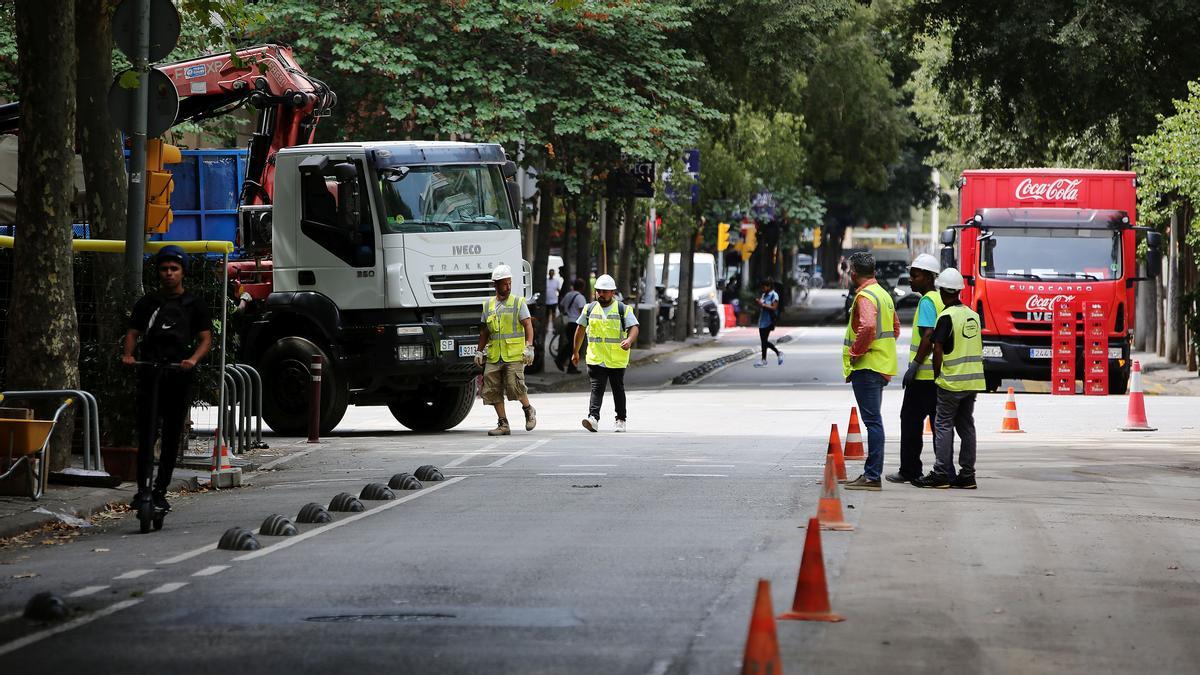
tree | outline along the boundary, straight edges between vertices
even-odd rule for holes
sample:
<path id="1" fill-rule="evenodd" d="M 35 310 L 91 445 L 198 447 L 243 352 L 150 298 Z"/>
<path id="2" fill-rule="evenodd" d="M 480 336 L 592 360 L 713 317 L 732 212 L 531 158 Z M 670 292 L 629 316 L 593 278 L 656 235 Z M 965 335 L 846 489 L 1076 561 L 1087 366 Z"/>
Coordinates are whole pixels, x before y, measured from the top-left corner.
<path id="1" fill-rule="evenodd" d="M 38 0 L 18 0 L 15 9 L 17 46 L 21 66 L 18 89 L 23 115 L 17 198 L 17 220 L 22 224 L 16 235 L 13 253 L 13 282 L 8 321 L 8 350 L 5 387 L 9 389 L 58 389 L 78 387 L 79 340 L 73 293 L 73 271 L 71 245 L 71 208 L 73 182 L 68 179 L 72 170 L 75 135 L 75 13 L 48 11 Z M 55 443 L 50 466 L 60 468 L 69 464 L 70 443 Z"/>

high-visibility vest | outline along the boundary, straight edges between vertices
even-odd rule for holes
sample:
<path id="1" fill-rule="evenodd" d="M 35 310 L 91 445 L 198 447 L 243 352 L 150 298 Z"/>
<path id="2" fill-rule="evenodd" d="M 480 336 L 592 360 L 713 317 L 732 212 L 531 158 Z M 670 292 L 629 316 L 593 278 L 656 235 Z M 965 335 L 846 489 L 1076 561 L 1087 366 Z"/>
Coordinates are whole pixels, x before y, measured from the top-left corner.
<path id="1" fill-rule="evenodd" d="M 612 368 L 627 368 L 630 358 L 630 351 L 622 349 L 620 344 L 625 338 L 624 320 L 633 315 L 632 306 L 627 306 L 614 300 L 606 309 L 597 301 L 590 302 L 584 309 L 583 315 L 587 317 L 586 333 L 587 347 L 586 364 Z"/>
<path id="2" fill-rule="evenodd" d="M 963 392 L 968 391 L 984 391 L 986 387 L 983 363 L 981 329 L 978 313 L 965 306 L 960 304 L 944 308 L 940 315 L 949 317 L 952 321 L 953 351 L 943 354 L 939 375 L 936 380 L 937 385 L 946 390 Z"/>
<path id="3" fill-rule="evenodd" d="M 488 355 L 488 363 L 496 363 L 502 360 L 506 362 L 517 362 L 523 359 L 525 344 L 525 330 L 518 318 L 521 309 L 525 304 L 525 298 L 510 294 L 506 301 L 500 302 L 493 296 L 483 304 L 483 321 L 489 330 Z"/>
<path id="4" fill-rule="evenodd" d="M 921 340 L 921 330 L 916 323 L 919 315 L 919 304 L 918 306 L 918 315 L 914 316 L 908 362 L 911 364 L 915 359 Z M 915 378 L 916 380 L 934 381 L 934 376 L 931 356 L 927 355 L 925 362 L 919 365 Z M 935 309 L 935 318 L 943 311 L 944 307 L 940 292 L 935 289 L 924 294 L 921 302 L 928 298 L 933 302 Z"/>
<path id="5" fill-rule="evenodd" d="M 870 370 L 886 375 L 895 375 L 898 370 L 898 361 L 896 353 L 896 335 L 894 329 L 894 305 L 890 296 L 878 283 L 872 283 L 862 288 L 857 294 L 854 302 L 855 306 L 864 296 L 877 307 L 875 337 L 865 354 L 852 364 L 849 350 L 856 338 L 853 322 L 854 314 L 853 310 L 845 333 L 843 351 L 843 375 L 848 378 L 853 371 L 862 370 Z"/>

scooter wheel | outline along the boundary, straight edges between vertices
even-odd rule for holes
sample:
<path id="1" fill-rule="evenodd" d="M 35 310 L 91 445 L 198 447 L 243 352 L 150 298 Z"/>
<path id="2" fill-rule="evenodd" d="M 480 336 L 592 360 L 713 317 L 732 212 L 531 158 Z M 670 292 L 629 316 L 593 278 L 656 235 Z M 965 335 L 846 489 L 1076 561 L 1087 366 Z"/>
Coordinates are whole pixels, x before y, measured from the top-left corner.
<path id="1" fill-rule="evenodd" d="M 154 518 L 154 510 L 152 504 L 146 503 L 139 506 L 137 514 L 140 524 L 140 532 L 144 534 L 149 532 Z"/>
<path id="2" fill-rule="evenodd" d="M 157 516 L 152 521 L 153 530 L 158 531 L 162 529 L 164 521 L 164 516 Z"/>

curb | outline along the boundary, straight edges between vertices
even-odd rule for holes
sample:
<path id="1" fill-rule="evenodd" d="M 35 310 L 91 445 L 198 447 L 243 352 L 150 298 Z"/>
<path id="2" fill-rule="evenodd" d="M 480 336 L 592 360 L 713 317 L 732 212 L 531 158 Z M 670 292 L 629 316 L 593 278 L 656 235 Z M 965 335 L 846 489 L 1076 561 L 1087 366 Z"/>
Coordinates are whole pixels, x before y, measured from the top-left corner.
<path id="1" fill-rule="evenodd" d="M 684 385 L 689 384 L 728 365 L 745 359 L 754 354 L 756 350 L 747 348 L 735 353 L 709 360 L 677 376 L 671 380 L 671 385 Z M 790 333 L 776 340 L 774 344 L 783 344 L 793 340 Z"/>

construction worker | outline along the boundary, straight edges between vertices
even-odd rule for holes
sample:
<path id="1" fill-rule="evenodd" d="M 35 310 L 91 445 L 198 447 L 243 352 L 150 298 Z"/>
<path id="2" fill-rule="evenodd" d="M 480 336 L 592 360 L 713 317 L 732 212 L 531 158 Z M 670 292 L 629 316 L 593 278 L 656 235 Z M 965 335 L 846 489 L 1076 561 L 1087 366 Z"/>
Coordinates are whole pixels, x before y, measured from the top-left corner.
<path id="1" fill-rule="evenodd" d="M 934 379 L 931 355 L 932 351 L 932 336 L 938 316 L 944 307 L 940 294 L 934 287 L 935 276 L 940 272 L 940 264 L 934 256 L 922 253 L 915 258 L 909 268 L 910 286 L 913 292 L 921 295 L 911 331 L 908 368 L 903 378 L 904 394 L 901 412 L 900 441 L 900 465 L 898 471 L 885 477 L 889 482 L 906 483 L 922 476 L 923 425 L 927 418 L 932 420 L 935 415 L 937 403 L 937 390 Z"/>
<path id="2" fill-rule="evenodd" d="M 845 335 L 842 356 L 844 377 L 852 386 L 859 411 L 868 434 L 868 451 L 863 472 L 859 477 L 844 486 L 851 490 L 880 490 L 884 457 L 885 435 L 881 414 L 882 391 L 897 372 L 896 339 L 900 327 L 891 296 L 875 279 L 876 262 L 873 256 L 865 252 L 856 252 L 849 259 L 851 281 L 855 294 Z"/>
<path id="3" fill-rule="evenodd" d="M 534 333 L 530 311 L 524 298 L 512 295 L 512 269 L 502 263 L 494 268 L 491 278 L 496 295 L 484 302 L 478 346 L 474 360 L 476 364 L 484 369 L 482 398 L 485 404 L 494 406 L 498 417 L 497 427 L 487 433 L 491 436 L 510 435 L 510 428 L 505 409 L 504 399 L 520 401 L 525 415 L 525 430 L 532 431 L 536 425 L 536 411 L 530 403 L 524 376 L 525 366 L 532 364 L 534 359 Z"/>
<path id="4" fill-rule="evenodd" d="M 912 481 L 914 486 L 926 488 L 948 488 L 975 489 L 976 436 L 973 413 L 977 393 L 986 389 L 982 352 L 981 322 L 978 314 L 960 302 L 959 295 L 964 287 L 963 277 L 956 268 L 947 268 L 938 275 L 935 282 L 945 306 L 940 314 L 932 337 L 933 349 L 933 369 L 938 397 L 934 430 L 935 464 L 930 474 Z M 960 437 L 959 470 L 955 475 L 953 460 L 953 444 L 955 430 Z"/>
<path id="5" fill-rule="evenodd" d="M 626 432 L 626 397 L 624 387 L 624 374 L 629 362 L 629 353 L 637 338 L 639 327 L 632 307 L 615 300 L 616 284 L 610 275 L 604 274 L 596 279 L 595 287 L 597 299 L 586 306 L 576 322 L 584 329 L 576 331 L 571 363 L 577 367 L 585 337 L 588 345 L 586 360 L 591 387 L 588 416 L 582 420 L 582 426 L 592 432 L 598 431 L 600 411 L 607 383 L 611 384 L 616 416 L 614 432 Z"/>

